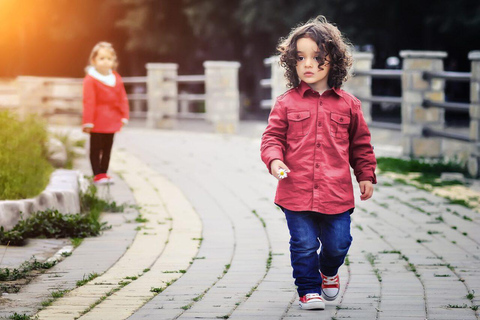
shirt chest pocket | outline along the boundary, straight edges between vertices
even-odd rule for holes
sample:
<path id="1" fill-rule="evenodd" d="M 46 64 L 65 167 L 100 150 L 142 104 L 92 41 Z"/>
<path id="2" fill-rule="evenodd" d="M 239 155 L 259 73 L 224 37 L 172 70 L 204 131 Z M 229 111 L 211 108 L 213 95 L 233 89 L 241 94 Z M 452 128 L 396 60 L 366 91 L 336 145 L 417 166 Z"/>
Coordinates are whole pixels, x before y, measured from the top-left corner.
<path id="1" fill-rule="evenodd" d="M 331 129 L 330 130 L 331 136 L 340 139 L 348 139 L 349 135 L 348 130 L 350 122 L 350 116 L 348 115 L 341 114 L 332 112 L 330 118 L 330 125 Z"/>
<path id="2" fill-rule="evenodd" d="M 293 112 L 287 113 L 288 125 L 287 138 L 292 139 L 298 139 L 303 137 L 307 135 L 309 131 L 310 119 L 310 111 L 302 111 L 300 112 Z"/>

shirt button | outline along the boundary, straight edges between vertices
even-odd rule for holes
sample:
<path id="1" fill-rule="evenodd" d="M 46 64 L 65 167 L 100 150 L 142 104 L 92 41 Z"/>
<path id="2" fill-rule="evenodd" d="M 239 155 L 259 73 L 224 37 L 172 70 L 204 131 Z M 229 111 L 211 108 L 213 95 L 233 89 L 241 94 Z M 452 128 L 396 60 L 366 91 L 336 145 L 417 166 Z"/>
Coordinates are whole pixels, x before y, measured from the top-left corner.
<path id="1" fill-rule="evenodd" d="M 317 189 L 319 188 L 318 185 L 315 185 L 314 188 Z"/>
<path id="2" fill-rule="evenodd" d="M 318 127 L 321 127 L 321 122 L 318 122 Z"/>
<path id="3" fill-rule="evenodd" d="M 314 166 L 317 168 L 319 168 L 319 164 L 318 163 Z"/>
<path id="4" fill-rule="evenodd" d="M 344 122 L 342 121 L 345 119 L 341 118 L 339 120 L 340 122 Z"/>
<path id="5" fill-rule="evenodd" d="M 323 103 L 324 102 L 320 101 L 320 105 L 323 105 Z"/>
<path id="6" fill-rule="evenodd" d="M 320 143 L 318 143 L 315 145 L 319 148 L 320 147 Z"/>
<path id="7" fill-rule="evenodd" d="M 296 118 L 297 117 L 298 120 L 300 117 L 301 116 L 297 114 Z"/>

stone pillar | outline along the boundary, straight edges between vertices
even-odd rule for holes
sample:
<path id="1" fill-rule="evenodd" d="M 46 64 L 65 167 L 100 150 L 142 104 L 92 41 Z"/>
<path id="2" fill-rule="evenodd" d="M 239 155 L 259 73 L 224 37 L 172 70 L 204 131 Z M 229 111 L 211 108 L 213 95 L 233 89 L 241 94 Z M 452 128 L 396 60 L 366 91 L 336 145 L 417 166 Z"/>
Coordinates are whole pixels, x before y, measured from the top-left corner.
<path id="1" fill-rule="evenodd" d="M 240 66 L 240 62 L 212 61 L 204 61 L 205 75 L 205 83 L 206 99 L 205 104 L 207 120 L 212 122 L 217 133 L 235 133 L 239 122 L 239 104 L 240 102 L 238 80 L 238 71 Z"/>
<path id="2" fill-rule="evenodd" d="M 178 88 L 176 80 L 178 73 L 178 64 L 170 63 L 146 63 L 147 75 L 147 90 L 148 98 L 147 121 L 147 128 L 165 128 L 170 129 L 174 127 L 177 117 L 178 99 Z"/>
<path id="3" fill-rule="evenodd" d="M 273 56 L 267 59 L 271 66 L 271 90 L 272 108 L 278 96 L 282 95 L 284 93 L 289 89 L 287 86 L 287 81 L 285 77 L 285 68 L 281 66 L 279 56 Z"/>
<path id="4" fill-rule="evenodd" d="M 444 101 L 444 80 L 440 79 L 434 79 L 427 81 L 423 79 L 423 71 L 443 71 L 443 59 L 447 57 L 447 52 L 417 51 L 401 51 L 400 55 L 403 59 L 402 90 L 402 137 L 403 153 L 405 156 L 420 157 L 442 157 L 442 138 L 431 137 L 427 138 L 422 136 L 422 129 L 426 126 L 436 130 L 444 130 L 444 109 L 438 108 L 422 108 L 423 99 L 428 99 L 434 101 Z"/>
<path id="5" fill-rule="evenodd" d="M 353 65 L 351 70 L 352 76 L 344 85 L 344 90 L 349 92 L 358 98 L 371 98 L 372 94 L 372 77 L 368 75 L 355 75 L 356 72 L 363 71 L 371 71 L 372 69 L 373 54 L 366 52 L 353 52 Z M 364 117 L 368 124 L 372 121 L 371 112 L 371 102 L 362 101 L 362 109 Z"/>
<path id="6" fill-rule="evenodd" d="M 470 139 L 472 142 L 470 148 L 470 157 L 468 161 L 468 170 L 471 175 L 476 178 L 480 177 L 480 148 L 478 144 L 480 141 L 480 51 L 471 51 L 467 57 L 471 60 L 471 73 L 470 96 L 470 109 L 469 113 L 470 117 Z"/>
<path id="7" fill-rule="evenodd" d="M 48 104 L 48 97 L 51 96 L 51 86 L 47 86 L 45 83 L 45 78 L 40 77 L 22 76 L 18 76 L 17 79 L 18 92 L 19 100 L 19 106 L 18 110 L 20 119 L 24 119 L 28 114 L 33 114 L 33 113 L 41 115 L 47 112 L 46 107 Z"/>

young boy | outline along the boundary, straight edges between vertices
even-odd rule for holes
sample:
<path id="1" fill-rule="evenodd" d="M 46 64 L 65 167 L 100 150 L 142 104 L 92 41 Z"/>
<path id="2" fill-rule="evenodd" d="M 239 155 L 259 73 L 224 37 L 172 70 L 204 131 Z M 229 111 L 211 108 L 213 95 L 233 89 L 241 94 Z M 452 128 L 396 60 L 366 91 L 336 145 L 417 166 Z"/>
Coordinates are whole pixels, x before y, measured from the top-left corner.
<path id="1" fill-rule="evenodd" d="M 350 170 L 352 166 L 361 191 L 361 200 L 368 200 L 372 195 L 376 178 L 375 173 L 376 161 L 370 141 L 370 134 L 362 113 L 360 100 L 339 88 L 347 77 L 352 61 L 347 44 L 339 30 L 321 15 L 294 29 L 287 38 L 282 40 L 278 48 L 282 65 L 286 70 L 286 77 L 291 89 L 278 98 L 269 118 L 268 125 L 262 137 L 261 156 L 271 174 L 279 180 L 275 200 L 285 214 L 291 238 L 290 243 L 291 261 L 295 282 L 300 299 L 300 307 L 304 309 L 325 309 L 324 299 L 332 302 L 338 296 L 340 288 L 338 269 L 343 263 L 352 240 L 350 232 L 350 215 L 355 207 Z M 322 246 L 318 255 L 320 241 Z"/>

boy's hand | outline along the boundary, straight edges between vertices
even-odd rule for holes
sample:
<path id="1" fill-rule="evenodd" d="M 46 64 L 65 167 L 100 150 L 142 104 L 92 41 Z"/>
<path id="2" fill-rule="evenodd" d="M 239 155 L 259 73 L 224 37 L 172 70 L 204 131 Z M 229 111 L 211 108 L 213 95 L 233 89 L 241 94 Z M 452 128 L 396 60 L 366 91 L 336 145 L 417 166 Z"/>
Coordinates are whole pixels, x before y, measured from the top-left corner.
<path id="1" fill-rule="evenodd" d="M 83 127 L 82 131 L 86 133 L 91 133 L 92 128 L 90 127 Z"/>
<path id="2" fill-rule="evenodd" d="M 279 174 L 279 170 L 281 169 L 285 170 L 286 173 L 289 173 L 290 171 L 286 165 L 280 160 L 278 159 L 276 159 L 271 162 L 271 173 L 277 180 L 281 180 L 283 178 L 280 178 Z"/>
<path id="3" fill-rule="evenodd" d="M 360 181 L 359 184 L 360 190 L 362 194 L 361 196 L 361 200 L 364 201 L 370 199 L 373 194 L 373 189 L 374 191 L 373 185 L 371 181 Z"/>

